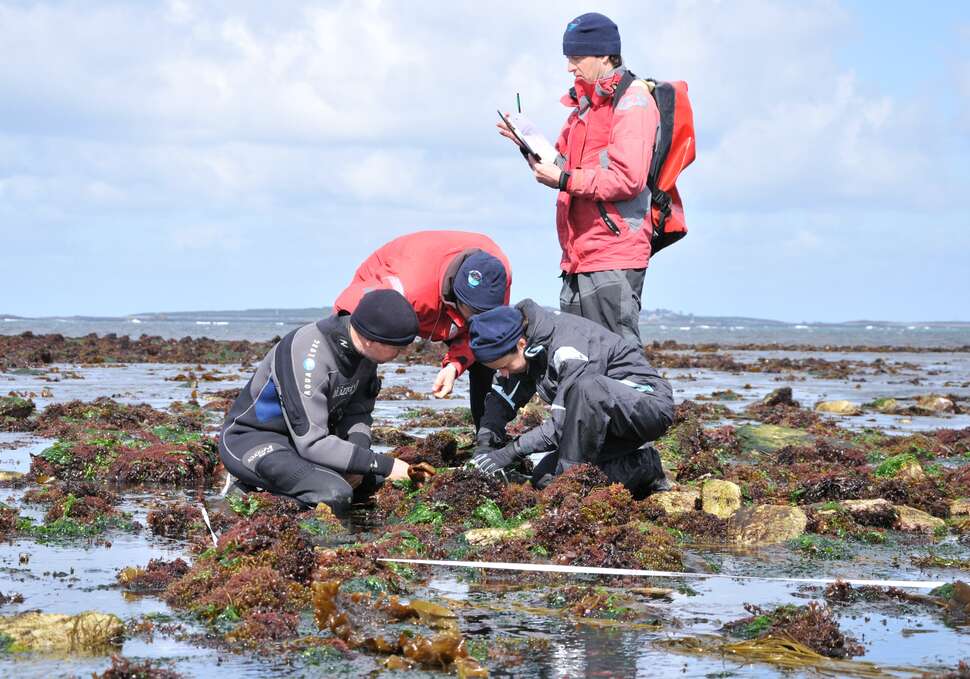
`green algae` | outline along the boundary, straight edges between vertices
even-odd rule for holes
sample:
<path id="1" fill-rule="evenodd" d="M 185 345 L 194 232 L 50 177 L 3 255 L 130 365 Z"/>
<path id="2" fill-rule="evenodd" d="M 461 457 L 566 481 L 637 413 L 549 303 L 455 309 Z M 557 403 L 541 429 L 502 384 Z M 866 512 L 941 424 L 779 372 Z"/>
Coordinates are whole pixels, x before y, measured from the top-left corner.
<path id="1" fill-rule="evenodd" d="M 227 496 L 226 500 L 228 505 L 233 512 L 246 518 L 250 518 L 260 509 L 261 505 L 259 498 L 253 495 L 242 495 L 234 494 Z"/>
<path id="2" fill-rule="evenodd" d="M 896 476 L 902 468 L 914 464 L 919 464 L 916 456 L 912 453 L 903 453 L 889 458 L 882 462 L 873 472 L 874 476 L 882 478 L 892 478 Z"/>
<path id="3" fill-rule="evenodd" d="M 505 518 L 501 509 L 493 499 L 488 498 L 475 509 L 471 518 L 482 527 L 510 530 L 518 527 L 537 516 L 539 512 L 539 507 L 530 507 L 511 517 Z"/>
<path id="4" fill-rule="evenodd" d="M 63 516 L 51 522 L 40 524 L 36 524 L 32 518 L 22 517 L 18 520 L 17 529 L 20 534 L 34 538 L 39 542 L 55 542 L 75 539 L 96 537 L 110 530 L 117 530 L 128 531 L 133 530 L 134 525 L 129 516 L 124 514 L 115 516 L 100 515 L 90 522 L 81 522 L 69 516 Z"/>
<path id="5" fill-rule="evenodd" d="M 405 523 L 418 524 L 429 523 L 436 526 L 442 525 L 444 521 L 444 511 L 448 506 L 441 503 L 432 503 L 418 502 L 407 515 L 404 520 Z"/>

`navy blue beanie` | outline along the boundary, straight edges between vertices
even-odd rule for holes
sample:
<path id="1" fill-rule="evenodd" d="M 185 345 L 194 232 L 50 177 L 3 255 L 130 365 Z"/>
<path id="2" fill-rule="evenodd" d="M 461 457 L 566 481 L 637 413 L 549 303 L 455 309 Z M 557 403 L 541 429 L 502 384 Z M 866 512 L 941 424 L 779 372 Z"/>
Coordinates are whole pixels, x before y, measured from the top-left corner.
<path id="1" fill-rule="evenodd" d="M 476 311 L 487 311 L 504 303 L 507 287 L 507 277 L 505 267 L 498 258 L 482 250 L 468 256 L 459 268 L 453 284 L 454 293 L 459 300 Z"/>
<path id="2" fill-rule="evenodd" d="M 377 289 L 366 293 L 360 300 L 356 308 L 351 314 L 350 323 L 365 338 L 384 344 L 395 346 L 406 346 L 413 341 L 418 332 L 419 324 L 417 316 L 412 306 L 403 295 L 392 289 Z"/>
<path id="3" fill-rule="evenodd" d="M 586 13 L 569 22 L 563 37 L 563 54 L 567 56 L 608 56 L 621 54 L 621 41 L 617 25 L 607 17 L 598 13 Z"/>
<path id="4" fill-rule="evenodd" d="M 523 315 L 518 309 L 504 304 L 470 318 L 470 345 L 477 361 L 481 363 L 487 363 L 492 362 L 513 351 L 518 341 L 523 335 Z"/>

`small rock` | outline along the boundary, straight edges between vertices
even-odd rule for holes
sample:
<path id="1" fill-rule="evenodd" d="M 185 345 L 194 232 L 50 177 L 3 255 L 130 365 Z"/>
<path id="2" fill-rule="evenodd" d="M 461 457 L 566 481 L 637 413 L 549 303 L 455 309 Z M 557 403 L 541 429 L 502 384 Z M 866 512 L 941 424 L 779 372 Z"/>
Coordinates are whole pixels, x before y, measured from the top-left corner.
<path id="1" fill-rule="evenodd" d="M 885 414 L 895 414 L 899 409 L 899 405 L 897 399 L 893 398 L 881 398 L 875 400 L 869 405 L 878 412 Z"/>
<path id="2" fill-rule="evenodd" d="M 773 452 L 789 445 L 803 445 L 809 442 L 812 437 L 804 431 L 787 427 L 767 424 L 759 425 L 744 425 L 736 428 L 735 433 L 742 446 L 743 451 Z"/>
<path id="3" fill-rule="evenodd" d="M 799 403 L 794 401 L 791 387 L 781 387 L 771 392 L 761 400 L 761 404 L 772 407 L 782 405 L 794 407 L 799 407 Z M 751 385 L 745 385 L 747 389 Z"/>
<path id="4" fill-rule="evenodd" d="M 882 498 L 871 499 L 843 500 L 840 505 L 851 517 L 857 523 L 862 526 L 889 527 L 894 526 L 898 518 L 898 513 L 892 503 Z"/>
<path id="5" fill-rule="evenodd" d="M 733 482 L 721 480 L 709 480 L 704 482 L 701 493 L 703 511 L 723 519 L 729 518 L 741 508 L 741 491 L 739 486 Z"/>
<path id="6" fill-rule="evenodd" d="M 918 398 L 916 402 L 916 408 L 925 412 L 931 413 L 954 412 L 954 404 L 951 400 L 941 396 L 935 395 L 926 395 Z"/>
<path id="7" fill-rule="evenodd" d="M 15 471 L 0 470 L 0 482 L 8 482 L 15 481 L 23 477 L 25 475 L 23 473 Z"/>
<path id="8" fill-rule="evenodd" d="M 652 599 L 672 599 L 676 590 L 669 588 L 643 586 L 645 587 L 633 587 L 629 589 L 630 592 L 636 594 Z"/>
<path id="9" fill-rule="evenodd" d="M 905 479 L 918 482 L 926 478 L 926 474 L 918 460 L 907 460 L 899 469 L 896 475 L 896 478 Z"/>
<path id="10" fill-rule="evenodd" d="M 24 419 L 30 416 L 35 410 L 35 405 L 32 400 L 15 396 L 0 397 L 0 419 L 8 417 L 15 419 Z"/>
<path id="11" fill-rule="evenodd" d="M 464 533 L 465 540 L 470 544 L 485 546 L 492 545 L 505 540 L 509 540 L 522 539 L 528 537 L 531 533 L 531 524 L 527 522 L 515 528 L 510 529 L 492 528 L 470 529 Z"/>
<path id="12" fill-rule="evenodd" d="M 700 498 L 700 493 L 695 489 L 677 490 L 666 492 L 654 493 L 645 500 L 648 504 L 658 506 L 665 514 L 670 515 L 683 513 L 693 511 L 696 509 L 697 502 Z"/>
<path id="13" fill-rule="evenodd" d="M 946 523 L 941 519 L 915 508 L 903 505 L 897 505 L 896 508 L 899 517 L 896 525 L 896 529 L 907 532 L 915 532 L 928 534 L 932 534 L 938 529 L 945 527 Z"/>
<path id="14" fill-rule="evenodd" d="M 0 634 L 12 638 L 10 650 L 17 652 L 24 651 L 59 652 L 93 654 L 112 651 L 119 645 L 124 635 L 124 624 L 116 615 L 89 611 L 74 615 L 28 612 L 12 616 L 0 616 Z"/>
<path id="15" fill-rule="evenodd" d="M 782 505 L 763 505 L 741 509 L 731 518 L 728 527 L 729 538 L 742 545 L 764 545 L 781 543 L 798 537 L 805 531 L 808 521 L 805 512 L 797 507 Z"/>
<path id="16" fill-rule="evenodd" d="M 860 406 L 848 400 L 835 400 L 833 401 L 823 401 L 816 403 L 815 408 L 816 412 L 820 412 L 850 416 L 862 415 L 862 410 Z"/>
<path id="17" fill-rule="evenodd" d="M 961 516 L 970 515 L 970 498 L 959 498 L 952 501 L 949 509 L 950 515 L 954 517 Z"/>

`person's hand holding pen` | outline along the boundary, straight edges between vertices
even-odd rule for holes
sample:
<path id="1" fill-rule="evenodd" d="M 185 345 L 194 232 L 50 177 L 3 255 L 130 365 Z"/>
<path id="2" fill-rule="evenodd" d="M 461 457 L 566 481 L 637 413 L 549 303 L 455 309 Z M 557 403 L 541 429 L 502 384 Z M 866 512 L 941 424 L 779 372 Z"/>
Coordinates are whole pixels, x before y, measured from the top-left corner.
<path id="1" fill-rule="evenodd" d="M 515 142 L 523 156 L 527 160 L 537 182 L 549 187 L 565 191 L 562 180 L 564 174 L 561 168 L 554 163 L 542 162 L 540 158 L 527 150 L 515 133 L 511 130 L 507 121 L 511 114 L 507 112 L 500 114 L 500 121 L 495 125 L 501 135 Z M 516 98 L 518 112 L 521 114 L 521 102 L 518 92 Z M 568 182 L 568 174 L 564 177 Z"/>
<path id="2" fill-rule="evenodd" d="M 559 182 L 563 170 L 553 163 L 539 162 L 535 156 L 527 152 L 510 130 L 504 120 L 500 120 L 496 125 L 500 134 L 516 143 L 529 164 L 530 168 L 533 170 L 536 181 L 551 188 L 559 188 Z"/>

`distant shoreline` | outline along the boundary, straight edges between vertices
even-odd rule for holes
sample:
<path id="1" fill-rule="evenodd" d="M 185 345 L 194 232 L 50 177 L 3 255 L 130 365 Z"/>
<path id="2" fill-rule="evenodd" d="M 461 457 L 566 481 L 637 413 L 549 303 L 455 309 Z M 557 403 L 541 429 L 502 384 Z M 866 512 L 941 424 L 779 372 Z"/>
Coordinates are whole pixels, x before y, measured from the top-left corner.
<path id="1" fill-rule="evenodd" d="M 136 313 L 118 316 L 64 315 L 35 317 L 0 313 L 0 322 L 95 322 L 99 323 L 154 322 L 184 322 L 215 323 L 280 321 L 286 323 L 307 323 L 331 314 L 331 307 L 289 309 L 257 309 Z M 868 326 L 889 328 L 970 329 L 970 321 L 888 321 L 869 319 L 842 321 L 803 321 L 793 322 L 751 317 L 717 316 L 705 316 L 661 310 L 644 310 L 640 315 L 640 324 L 644 326 L 689 326 L 696 327 L 709 326 L 722 328 L 737 327 L 813 327 L 818 328 L 849 327 L 864 328 Z"/>

